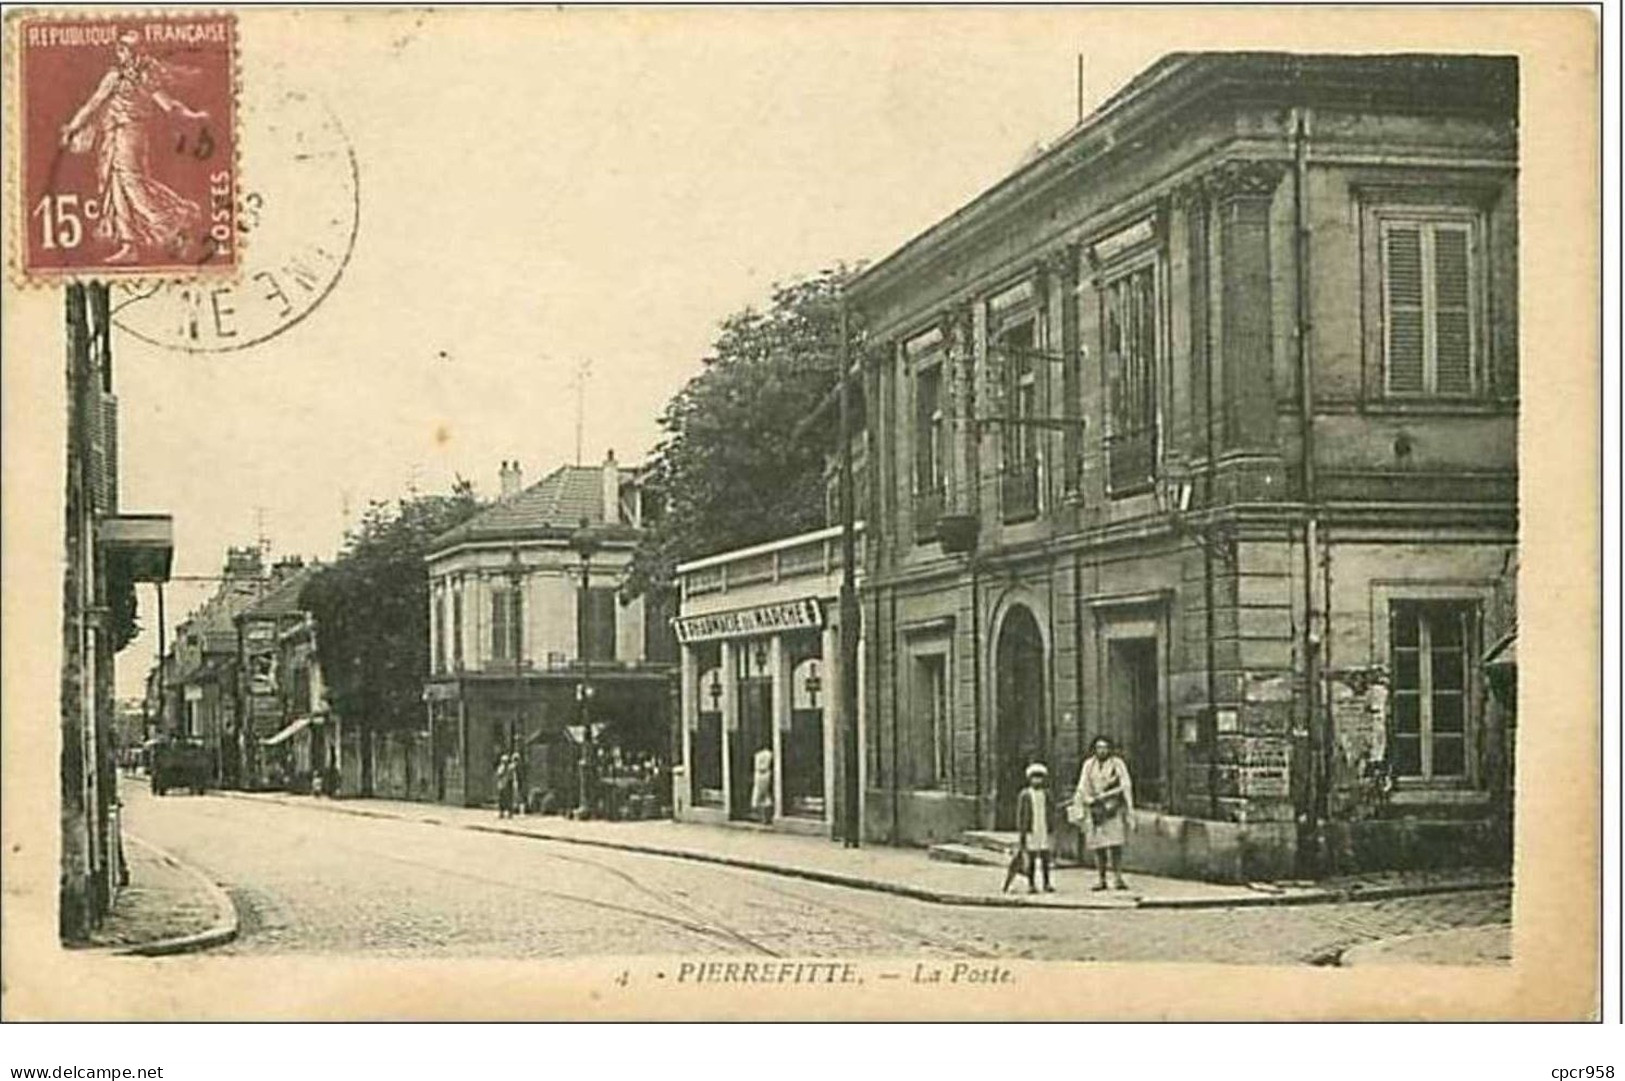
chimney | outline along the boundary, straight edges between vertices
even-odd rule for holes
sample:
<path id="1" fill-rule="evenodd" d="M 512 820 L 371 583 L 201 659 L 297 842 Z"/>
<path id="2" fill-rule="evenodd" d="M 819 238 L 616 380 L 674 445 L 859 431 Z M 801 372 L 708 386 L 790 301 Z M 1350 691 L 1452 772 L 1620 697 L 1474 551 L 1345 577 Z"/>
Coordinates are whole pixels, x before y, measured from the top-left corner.
<path id="1" fill-rule="evenodd" d="M 519 462 L 515 460 L 511 462 L 504 459 L 499 472 L 500 488 L 500 498 L 504 500 L 511 498 L 520 492 L 522 485 L 522 472 Z"/>
<path id="2" fill-rule="evenodd" d="M 607 524 L 617 524 L 621 521 L 619 494 L 620 471 L 612 449 L 607 452 L 602 469 L 602 493 L 603 521 Z"/>
<path id="3" fill-rule="evenodd" d="M 223 577 L 228 580 L 247 579 L 256 579 L 262 577 L 264 570 L 260 548 L 250 546 L 228 547 Z"/>

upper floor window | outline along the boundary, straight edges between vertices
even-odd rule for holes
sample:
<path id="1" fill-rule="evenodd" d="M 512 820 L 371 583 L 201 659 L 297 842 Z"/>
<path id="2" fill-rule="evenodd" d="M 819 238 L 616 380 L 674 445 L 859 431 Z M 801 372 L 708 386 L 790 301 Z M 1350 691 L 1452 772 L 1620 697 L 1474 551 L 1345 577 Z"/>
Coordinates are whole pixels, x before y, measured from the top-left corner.
<path id="1" fill-rule="evenodd" d="M 522 658 L 522 592 L 510 586 L 494 587 L 491 593 L 492 607 L 492 659 L 499 661 L 517 661 Z"/>
<path id="2" fill-rule="evenodd" d="M 1159 431 L 1158 373 L 1159 335 L 1157 267 L 1155 261 L 1143 261 L 1103 281 L 1101 296 L 1104 380 L 1106 392 L 1106 447 L 1108 493 L 1117 496 L 1144 490 L 1154 481 Z"/>
<path id="3" fill-rule="evenodd" d="M 1479 387 L 1480 288 L 1476 217 L 1471 212 L 1442 210 L 1428 213 L 1379 212 L 1382 297 L 1384 387 L 1391 396 L 1469 396 Z"/>
<path id="4" fill-rule="evenodd" d="M 578 588 L 578 650 L 582 658 L 595 662 L 613 662 L 616 658 L 617 625 L 617 589 L 613 587 L 592 587 L 585 590 Z"/>
<path id="5" fill-rule="evenodd" d="M 916 424 L 915 484 L 918 492 L 937 492 L 943 487 L 944 445 L 944 417 L 941 398 L 942 372 L 940 362 L 919 368 L 916 375 Z"/>
<path id="6" fill-rule="evenodd" d="M 446 671 L 446 606 L 444 594 L 437 594 L 434 600 L 433 619 L 434 654 L 433 659 L 434 671 L 438 673 Z"/>
<path id="7" fill-rule="evenodd" d="M 463 667 L 464 656 L 463 645 L 463 600 L 461 584 L 454 587 L 452 595 L 452 622 L 451 627 L 452 661 L 454 667 L 459 670 Z"/>

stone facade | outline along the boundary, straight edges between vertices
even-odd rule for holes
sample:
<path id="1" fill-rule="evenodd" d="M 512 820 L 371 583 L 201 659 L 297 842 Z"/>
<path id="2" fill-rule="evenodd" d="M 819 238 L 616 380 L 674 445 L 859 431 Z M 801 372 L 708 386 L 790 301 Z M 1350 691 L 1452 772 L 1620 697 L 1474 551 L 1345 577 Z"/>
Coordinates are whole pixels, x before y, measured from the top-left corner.
<path id="1" fill-rule="evenodd" d="M 1111 736 L 1136 774 L 1142 823 L 1129 849 L 1130 866 L 1231 879 L 1411 862 L 1500 858 L 1488 836 L 1487 748 L 1499 742 L 1482 675 L 1486 618 L 1517 540 L 1517 61 L 1503 58 L 1179 54 L 1160 61 L 1029 165 L 859 276 L 848 297 L 868 336 L 870 531 L 864 596 L 869 832 L 875 839 L 929 844 L 970 828 L 1009 828 L 1023 766 L 1041 758 L 1068 790 L 1094 733 Z M 945 552 L 934 526 L 946 515 L 975 522 L 978 542 L 969 556 Z M 950 688 L 947 716 L 935 698 L 940 679 Z"/>

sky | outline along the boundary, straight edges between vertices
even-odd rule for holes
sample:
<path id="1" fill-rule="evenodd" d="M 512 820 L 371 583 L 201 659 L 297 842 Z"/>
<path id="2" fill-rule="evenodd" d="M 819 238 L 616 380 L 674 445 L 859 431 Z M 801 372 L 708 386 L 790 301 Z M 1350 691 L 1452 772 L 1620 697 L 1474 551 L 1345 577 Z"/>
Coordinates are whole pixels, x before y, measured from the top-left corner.
<path id="1" fill-rule="evenodd" d="M 772 285 L 843 261 L 875 260 L 968 201 L 1077 121 L 1079 52 L 1087 55 L 1086 102 L 1094 104 L 1166 51 L 1159 43 L 1093 42 L 1087 18 L 975 13 L 692 11 L 526 13 L 243 12 L 241 34 L 244 98 L 272 79 L 321 99 L 343 127 L 358 163 L 360 223 L 352 258 L 335 288 L 304 321 L 243 352 L 190 355 L 120 334 L 116 341 L 124 510 L 174 514 L 177 577 L 218 575 L 226 547 L 267 539 L 273 554 L 329 559 L 369 500 L 446 490 L 460 474 L 490 497 L 501 459 L 519 459 L 527 484 L 575 458 L 575 368 L 591 361 L 583 412 L 585 461 L 639 461 L 655 447 L 663 404 L 698 371 L 722 317 L 768 299 Z M 143 636 L 120 656 L 120 694 L 137 694 L 157 646 L 149 594 Z M 241 156 L 245 190 L 277 164 L 245 114 Z M 165 597 L 172 627 L 206 597 L 212 583 L 175 580 Z M 265 232 L 283 240 L 311 230 L 297 206 L 266 207 Z"/>

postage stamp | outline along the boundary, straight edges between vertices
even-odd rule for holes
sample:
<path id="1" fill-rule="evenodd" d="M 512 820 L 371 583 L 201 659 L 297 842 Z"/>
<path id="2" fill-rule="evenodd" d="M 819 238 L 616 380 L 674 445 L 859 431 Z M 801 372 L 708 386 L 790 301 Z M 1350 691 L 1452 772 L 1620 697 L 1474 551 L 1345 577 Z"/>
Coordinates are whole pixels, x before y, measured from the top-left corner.
<path id="1" fill-rule="evenodd" d="M 16 261 L 25 280 L 48 280 L 65 277 L 184 277 L 237 270 L 237 134 L 235 92 L 237 37 L 235 17 L 227 15 L 113 14 L 78 18 L 26 16 L 15 24 L 21 150 Z"/>

